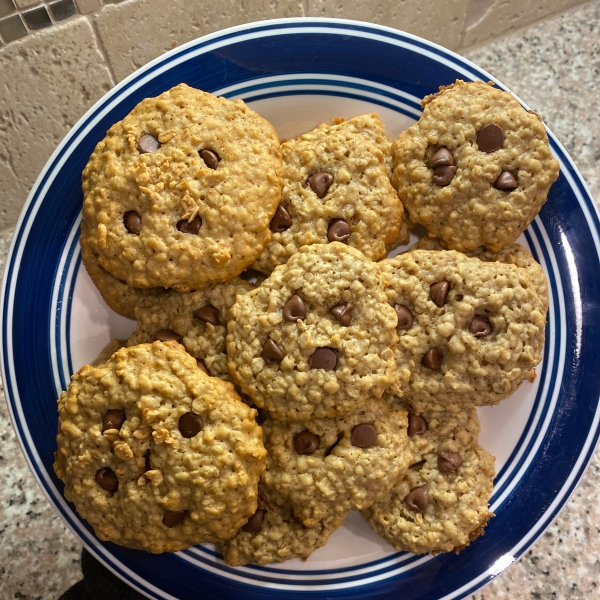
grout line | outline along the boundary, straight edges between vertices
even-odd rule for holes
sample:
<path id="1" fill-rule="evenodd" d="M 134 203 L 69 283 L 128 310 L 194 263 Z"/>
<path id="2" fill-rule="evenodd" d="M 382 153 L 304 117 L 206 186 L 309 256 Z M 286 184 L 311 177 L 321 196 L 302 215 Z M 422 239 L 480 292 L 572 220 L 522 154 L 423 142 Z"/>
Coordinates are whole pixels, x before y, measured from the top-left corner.
<path id="1" fill-rule="evenodd" d="M 526 24 L 517 27 L 513 29 L 509 29 L 496 36 L 469 46 L 462 45 L 467 30 L 463 27 L 463 32 L 461 38 L 461 45 L 454 51 L 459 54 L 463 52 L 479 49 L 490 44 L 506 38 L 511 35 L 521 33 L 528 29 L 557 17 L 574 12 L 589 4 L 593 4 L 595 0 L 582 0 L 561 10 L 547 14 Z"/>
<path id="2" fill-rule="evenodd" d="M 85 15 L 85 16 L 91 24 L 97 43 L 99 49 L 105 61 L 111 79 L 111 83 L 113 87 L 116 85 L 117 81 L 112 65 L 105 47 L 96 24 L 94 17 L 96 13 L 91 14 L 93 15 Z"/>

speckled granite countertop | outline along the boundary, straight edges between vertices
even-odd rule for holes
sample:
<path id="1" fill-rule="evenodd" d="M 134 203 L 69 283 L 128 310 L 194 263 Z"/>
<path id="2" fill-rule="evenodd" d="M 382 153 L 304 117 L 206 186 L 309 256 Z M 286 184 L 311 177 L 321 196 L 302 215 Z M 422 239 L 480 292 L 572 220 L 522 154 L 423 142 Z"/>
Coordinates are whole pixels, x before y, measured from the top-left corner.
<path id="1" fill-rule="evenodd" d="M 540 114 L 568 150 L 587 182 L 596 201 L 600 201 L 600 174 L 597 166 L 600 156 L 600 0 L 467 53 L 467 57 L 500 79 Z M 54 514 L 30 472 L 19 448 L 9 420 L 4 398 L 0 402 L 0 476 L 4 484 L 0 487 L 0 599 L 56 599 L 82 576 L 79 561 L 80 545 Z M 557 520 L 525 556 L 485 588 L 473 596 L 471 600 L 589 599 L 600 597 L 600 504 L 600 451 L 597 450 L 590 467 L 572 498 Z M 3 269 L 12 231 L 0 232 L 0 269 Z"/>

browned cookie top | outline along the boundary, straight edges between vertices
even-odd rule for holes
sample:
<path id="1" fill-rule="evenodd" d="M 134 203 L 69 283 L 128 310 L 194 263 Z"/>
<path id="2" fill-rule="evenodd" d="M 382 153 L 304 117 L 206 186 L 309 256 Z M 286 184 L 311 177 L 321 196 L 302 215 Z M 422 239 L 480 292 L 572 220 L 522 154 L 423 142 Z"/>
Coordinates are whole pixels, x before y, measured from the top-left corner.
<path id="1" fill-rule="evenodd" d="M 98 256 L 99 264 L 118 279 L 140 288 L 160 286 L 186 291 L 203 288 L 207 283 L 225 281 L 237 275 L 254 260 L 270 237 L 269 223 L 281 198 L 283 168 L 278 137 L 273 127 L 240 100 L 229 101 L 181 84 L 157 97 L 144 99 L 130 114 L 110 128 L 105 139 L 97 145 L 83 173 L 84 200 L 81 243 Z"/>
<path id="2" fill-rule="evenodd" d="M 393 183 L 413 222 L 424 225 L 430 235 L 441 240 L 445 248 L 468 251 L 483 245 L 494 251 L 515 240 L 534 218 L 544 203 L 551 185 L 558 178 L 559 165 L 551 153 L 545 128 L 539 116 L 524 109 L 512 95 L 480 81 L 466 83 L 459 80 L 453 85 L 441 88 L 439 93 L 426 97 L 423 101 L 424 112 L 418 122 L 400 135 L 392 146 L 394 166 Z"/>

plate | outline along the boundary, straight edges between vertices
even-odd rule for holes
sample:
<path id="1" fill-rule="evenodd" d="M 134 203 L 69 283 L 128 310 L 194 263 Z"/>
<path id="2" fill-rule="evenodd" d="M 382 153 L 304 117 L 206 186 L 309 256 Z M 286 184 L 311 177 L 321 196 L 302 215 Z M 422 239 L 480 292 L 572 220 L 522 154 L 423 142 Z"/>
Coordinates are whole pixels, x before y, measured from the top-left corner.
<path id="1" fill-rule="evenodd" d="M 81 173 L 94 147 L 112 124 L 123 117 L 144 97 L 155 96 L 181 82 L 230 98 L 241 98 L 275 125 L 282 139 L 292 137 L 334 117 L 349 117 L 366 112 L 379 112 L 392 139 L 420 116 L 420 98 L 455 80 L 494 79 L 473 64 L 432 43 L 392 29 L 359 22 L 325 19 L 290 19 L 256 23 L 219 32 L 182 46 L 134 73 L 95 104 L 71 130 L 45 166 L 30 195 L 17 227 L 7 264 L 2 293 L 2 370 L 10 411 L 22 448 L 36 477 L 58 514 L 89 551 L 122 579 L 150 598 L 196 598 L 200 589 L 203 597 L 259 599 L 278 598 L 395 598 L 429 600 L 464 598 L 487 583 L 522 555 L 553 520 L 572 493 L 593 452 L 598 437 L 600 385 L 596 363 L 600 352 L 600 326 L 596 315 L 600 298 L 600 224 L 594 203 L 571 159 L 550 132 L 550 145 L 561 166 L 560 177 L 551 190 L 547 203 L 520 240 L 529 247 L 548 275 L 550 294 L 546 346 L 536 381 L 524 383 L 514 395 L 496 407 L 480 409 L 482 445 L 497 457 L 497 473 L 490 509 L 496 514 L 484 534 L 459 555 L 418 556 L 397 552 L 376 536 L 356 512 L 307 562 L 296 559 L 280 565 L 235 567 L 226 566 L 213 545 L 205 544 L 176 554 L 155 556 L 100 542 L 62 495 L 63 486 L 52 471 L 57 425 L 56 398 L 68 385 L 70 374 L 94 358 L 111 338 L 128 336 L 135 324 L 108 310 L 80 264 L 78 241 L 81 203 Z"/>

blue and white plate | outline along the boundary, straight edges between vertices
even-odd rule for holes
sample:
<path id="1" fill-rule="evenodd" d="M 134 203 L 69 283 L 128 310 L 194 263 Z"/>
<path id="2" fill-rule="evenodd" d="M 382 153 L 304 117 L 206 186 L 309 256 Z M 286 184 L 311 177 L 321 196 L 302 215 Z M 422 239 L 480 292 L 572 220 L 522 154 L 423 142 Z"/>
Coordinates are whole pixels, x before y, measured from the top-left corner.
<path id="1" fill-rule="evenodd" d="M 2 370 L 13 423 L 34 474 L 59 515 L 92 554 L 128 583 L 151 598 L 287 599 L 356 598 L 450 599 L 466 597 L 491 580 L 523 554 L 552 521 L 572 493 L 593 452 L 599 434 L 599 391 L 600 324 L 597 316 L 600 299 L 600 224 L 594 204 L 569 156 L 551 133 L 549 142 L 562 170 L 544 207 L 522 238 L 548 274 L 550 293 L 546 347 L 535 383 L 524 382 L 516 394 L 497 407 L 481 409 L 482 444 L 497 457 L 497 474 L 490 508 L 495 514 L 484 534 L 459 555 L 419 556 L 396 552 L 373 533 L 356 512 L 306 563 L 296 559 L 280 565 L 229 568 L 212 545 L 202 545 L 177 554 L 156 556 L 100 542 L 63 497 L 63 487 L 52 471 L 57 425 L 56 399 L 74 371 L 94 358 L 111 338 L 128 336 L 135 324 L 114 314 L 106 307 L 81 266 L 78 243 L 81 203 L 81 173 L 96 143 L 144 97 L 155 96 L 181 82 L 230 98 L 241 98 L 275 125 L 282 139 L 300 134 L 329 119 L 378 111 L 392 139 L 420 116 L 420 98 L 455 80 L 494 79 L 478 67 L 439 46 L 396 30 L 358 22 L 324 19 L 294 19 L 263 22 L 219 32 L 176 49 L 133 74 L 104 97 L 77 123 L 45 166 L 32 191 L 18 225 L 7 264 L 2 293 Z"/>

